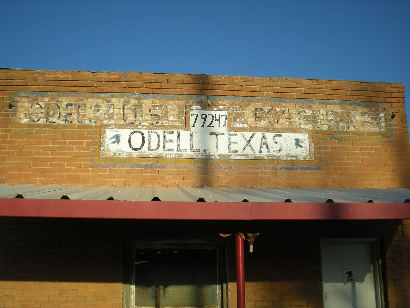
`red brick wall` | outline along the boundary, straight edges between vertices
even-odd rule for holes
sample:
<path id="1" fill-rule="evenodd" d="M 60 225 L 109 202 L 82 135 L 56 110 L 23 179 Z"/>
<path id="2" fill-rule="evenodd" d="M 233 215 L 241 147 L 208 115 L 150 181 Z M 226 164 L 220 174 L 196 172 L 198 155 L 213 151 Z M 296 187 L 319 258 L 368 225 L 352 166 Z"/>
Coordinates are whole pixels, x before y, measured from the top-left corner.
<path id="1" fill-rule="evenodd" d="M 92 308 L 101 307 L 122 307 L 122 284 L 128 282 L 123 280 L 123 266 L 128 258 L 123 252 L 123 242 L 147 238 L 181 238 L 187 235 L 187 229 L 192 237 L 205 237 L 211 240 L 221 240 L 217 233 L 218 225 L 208 222 L 179 222 L 175 223 L 151 222 L 55 219 L 6 218 L 2 217 L 0 224 L 0 307 L 58 307 Z M 373 237 L 379 239 L 384 281 L 384 295 L 387 308 L 406 308 L 410 306 L 409 274 L 410 270 L 410 221 L 360 222 L 262 222 L 250 225 L 242 224 L 242 228 L 253 228 L 261 233 L 256 240 L 253 254 L 249 253 L 247 244 L 245 252 L 246 308 L 261 307 L 318 308 L 323 306 L 322 299 L 320 248 L 320 238 L 339 237 Z M 232 238 L 227 239 L 228 253 L 229 307 L 236 307 L 236 296 L 234 242 Z"/>
<path id="2" fill-rule="evenodd" d="M 398 221 L 354 222 L 271 222 L 258 226 L 261 235 L 255 240 L 254 253 L 245 253 L 246 307 L 250 308 L 259 307 L 267 308 L 271 307 L 310 308 L 318 308 L 323 307 L 320 249 L 320 238 L 377 238 L 379 242 L 385 308 L 403 308 L 410 307 L 410 293 L 409 284 L 410 264 L 409 260 L 410 254 L 410 220 L 402 222 Z M 229 290 L 231 304 L 234 308 L 236 304 L 236 282 L 231 280 Z M 235 277 L 235 269 L 231 263 L 231 278 Z M 230 260 L 234 259 L 233 253 Z"/>
<path id="3" fill-rule="evenodd" d="M 0 71 L 0 182 L 17 184 L 28 183 L 40 185 L 54 183 L 64 185 L 71 184 L 125 186 L 154 186 L 173 187 L 177 185 L 195 187 L 206 185 L 219 187 L 232 186 L 285 187 L 340 187 L 365 188 L 410 187 L 410 153 L 404 104 L 404 89 L 402 84 L 284 78 L 266 78 L 148 73 L 6 70 Z M 261 159 L 245 160 L 222 159 L 218 160 L 117 157 L 103 157 L 101 150 L 102 137 L 106 128 L 113 126 L 97 120 L 105 114 L 94 111 L 95 124 L 87 124 L 84 119 L 71 124 L 51 123 L 35 118 L 21 118 L 21 91 L 30 92 L 29 97 L 36 95 L 51 95 L 53 100 L 77 94 L 93 99 L 94 95 L 120 95 L 135 94 L 178 95 L 188 105 L 192 95 L 219 97 L 223 102 L 212 102 L 213 106 L 223 105 L 235 110 L 238 120 L 242 115 L 252 129 L 279 132 L 307 132 L 312 143 L 313 158 L 306 160 Z M 290 123 L 282 124 L 280 116 L 271 110 L 279 105 L 286 110 Z M 174 101 L 164 99 L 155 106 L 151 105 L 142 108 L 174 108 Z M 329 116 L 306 114 L 308 108 L 329 112 Z M 156 123 L 146 126 L 151 129 L 173 127 L 170 123 L 161 125 Z M 353 123 L 351 115 L 363 115 L 362 123 Z M 132 128 L 136 126 L 125 121 L 115 128 Z M 293 114 L 301 118 L 299 122 L 292 122 Z M 238 103 L 234 99 L 246 99 Z"/>
<path id="4" fill-rule="evenodd" d="M 388 234 L 384 236 L 387 241 L 391 241 L 390 245 L 386 245 L 385 265 L 386 287 L 387 298 L 389 303 L 388 308 L 404 308 L 410 306 L 410 237 L 410 220 L 406 220 L 401 222 L 396 232 L 390 235 Z"/>
<path id="5" fill-rule="evenodd" d="M 183 186 L 292 187 L 384 188 L 410 186 L 410 152 L 404 103 L 404 90 L 401 84 L 283 78 L 266 78 L 146 73 L 0 70 L 0 183 L 23 184 L 71 184 L 148 187 L 154 185 L 166 187 Z M 42 220 L 1 218 L 0 231 L 0 307 L 122 307 L 122 241 L 131 231 L 137 238 L 140 230 L 133 222 L 126 233 L 122 228 L 125 223 L 100 221 L 58 220 Z M 271 159 L 221 159 L 217 160 L 176 158 L 106 157 L 101 150 L 103 132 L 114 125 L 99 120 L 108 114 L 93 109 L 94 114 L 77 114 L 77 120 L 72 123 L 51 123 L 36 104 L 38 98 L 55 100 L 78 97 L 77 104 L 87 104 L 93 100 L 121 97 L 129 94 L 153 95 L 159 102 L 143 103 L 142 121 L 146 121 L 147 110 L 160 118 L 159 123 L 146 124 L 148 129 L 175 128 L 185 121 L 177 118 L 175 123 L 161 122 L 164 110 L 172 111 L 179 106 L 190 106 L 193 95 L 211 98 L 199 104 L 214 107 L 221 106 L 235 112 L 237 121 L 249 124 L 249 130 L 298 133 L 307 132 L 312 143 L 312 158 L 299 160 Z M 410 240 L 410 222 L 405 221 L 401 225 L 395 222 L 337 225 L 318 223 L 320 230 L 305 232 L 316 225 L 312 223 L 292 231 L 290 226 L 282 225 L 292 236 L 271 224 L 257 241 L 254 255 L 247 255 L 247 307 L 322 307 L 319 240 L 321 236 L 377 236 L 384 247 L 385 296 L 390 308 L 410 307 Z M 230 307 L 235 307 L 235 285 L 233 271 L 230 276 Z M 115 128 L 133 128 L 134 124 L 124 118 L 122 123 L 116 123 Z M 287 122 L 283 122 L 280 114 L 273 112 L 278 106 L 286 111 Z M 352 122 L 353 114 L 362 117 L 358 123 Z M 324 117 L 320 110 L 328 111 L 330 116 Z M 132 117 L 132 109 L 122 114 Z M 308 115 L 309 108 L 319 112 Z M 74 119 L 65 109 L 65 117 Z"/>
<path id="6" fill-rule="evenodd" d="M 2 217 L 0 231 L 0 307 L 7 307 L 76 308 L 102 307 L 107 308 L 122 307 L 122 241 L 115 234 L 110 226 L 100 222 L 38 219 L 15 219 Z"/>

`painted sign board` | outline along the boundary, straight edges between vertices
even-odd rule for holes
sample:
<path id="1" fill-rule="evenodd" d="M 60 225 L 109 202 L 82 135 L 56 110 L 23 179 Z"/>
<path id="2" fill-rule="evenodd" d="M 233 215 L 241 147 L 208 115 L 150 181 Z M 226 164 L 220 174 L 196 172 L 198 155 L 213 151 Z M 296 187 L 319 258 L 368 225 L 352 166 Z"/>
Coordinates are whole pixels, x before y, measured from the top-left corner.
<path id="1" fill-rule="evenodd" d="M 313 159 L 313 143 L 310 136 L 316 132 L 329 132 L 336 138 L 343 138 L 347 132 L 355 135 L 366 133 L 382 136 L 391 134 L 390 112 L 384 103 L 311 99 L 283 99 L 279 98 L 187 95 L 107 93 L 72 93 L 50 92 L 46 93 L 26 92 L 17 92 L 11 99 L 16 122 L 32 125 L 82 125 L 99 127 L 101 132 L 100 157 L 156 157 L 179 158 L 252 159 L 309 160 Z"/>
<path id="2" fill-rule="evenodd" d="M 16 107 L 15 115 L 17 122 L 31 124 L 51 124 L 68 125 L 72 124 L 87 125 L 102 125 L 119 126 L 130 125 L 144 129 L 154 126 L 163 128 L 169 126 L 179 129 L 186 129 L 186 111 L 196 105 L 205 103 L 212 106 L 222 107 L 228 112 L 231 119 L 230 123 L 232 128 L 262 131 L 292 131 L 296 128 L 304 132 L 309 131 L 356 132 L 387 133 L 389 113 L 385 106 L 380 103 L 369 103 L 350 101 L 340 101 L 292 99 L 216 96 L 171 95 L 119 94 L 108 94 L 46 93 L 20 92 L 15 94 L 13 100 Z"/>
<path id="3" fill-rule="evenodd" d="M 132 157 L 158 157 L 211 158 L 248 159 L 309 159 L 311 154 L 308 134 L 304 133 L 244 132 L 228 132 L 228 111 L 190 110 L 189 130 L 155 130 L 133 129 L 106 129 L 102 148 L 103 156 Z"/>

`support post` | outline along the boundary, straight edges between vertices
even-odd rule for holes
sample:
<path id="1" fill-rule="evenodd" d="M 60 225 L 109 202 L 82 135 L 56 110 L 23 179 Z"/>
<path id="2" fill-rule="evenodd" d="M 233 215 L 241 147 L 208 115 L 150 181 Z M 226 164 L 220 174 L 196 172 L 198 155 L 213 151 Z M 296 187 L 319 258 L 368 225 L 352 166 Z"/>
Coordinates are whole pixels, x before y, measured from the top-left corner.
<path id="1" fill-rule="evenodd" d="M 235 235 L 236 251 L 236 265 L 237 287 L 237 308 L 245 308 L 245 285 L 244 262 L 244 242 L 243 235 L 240 233 L 236 233 Z"/>

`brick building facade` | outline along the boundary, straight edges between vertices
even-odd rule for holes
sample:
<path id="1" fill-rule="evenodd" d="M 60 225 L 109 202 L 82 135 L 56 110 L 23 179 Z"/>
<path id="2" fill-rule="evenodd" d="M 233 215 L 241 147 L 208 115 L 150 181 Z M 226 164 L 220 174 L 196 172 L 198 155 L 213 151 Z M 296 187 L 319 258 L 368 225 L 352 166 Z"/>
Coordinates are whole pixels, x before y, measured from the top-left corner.
<path id="1" fill-rule="evenodd" d="M 36 71 L 4 69 L 0 71 L 0 181 L 4 190 L 14 190 L 30 200 L 30 188 L 38 192 L 35 198 L 42 199 L 41 194 L 78 185 L 96 192 L 93 201 L 103 189 L 150 189 L 164 193 L 178 189 L 186 193 L 190 189 L 208 187 L 223 196 L 233 187 L 257 194 L 293 189 L 305 200 L 303 190 L 320 193 L 323 189 L 367 190 L 368 197 L 359 204 L 377 198 L 376 193 L 410 187 L 410 151 L 404 103 L 403 84 L 285 78 L 267 78 L 121 72 Z M 180 286 L 189 284 L 183 274 L 178 282 L 166 277 L 170 292 L 184 294 L 187 303 L 203 307 L 236 307 L 235 248 L 233 237 L 221 238 L 220 233 L 259 233 L 253 253 L 245 252 L 246 307 L 323 307 L 326 303 L 326 282 L 323 275 L 325 246 L 331 238 L 336 243 L 366 243 L 371 251 L 376 307 L 410 307 L 410 209 L 400 202 L 404 210 L 393 220 L 394 215 L 348 218 L 334 212 L 332 218 L 241 219 L 228 217 L 185 219 L 158 217 L 71 215 L 69 206 L 52 213 L 34 215 L 24 211 L 11 216 L 0 208 L 0 307 L 162 307 L 158 302 L 166 299 L 165 286 L 143 289 L 150 279 L 138 282 L 135 267 L 140 253 L 160 267 L 168 261 L 178 269 L 182 263 L 203 278 L 208 265 L 217 272 L 214 283 L 200 277 L 195 285 L 207 285 L 194 294 L 192 285 L 181 291 Z M 343 270 L 357 272 L 352 264 Z M 200 260 L 202 265 L 188 263 L 193 259 Z M 363 211 L 373 212 L 370 203 Z M 148 297 L 138 302 L 138 294 Z M 138 200 L 135 195 L 124 200 Z"/>

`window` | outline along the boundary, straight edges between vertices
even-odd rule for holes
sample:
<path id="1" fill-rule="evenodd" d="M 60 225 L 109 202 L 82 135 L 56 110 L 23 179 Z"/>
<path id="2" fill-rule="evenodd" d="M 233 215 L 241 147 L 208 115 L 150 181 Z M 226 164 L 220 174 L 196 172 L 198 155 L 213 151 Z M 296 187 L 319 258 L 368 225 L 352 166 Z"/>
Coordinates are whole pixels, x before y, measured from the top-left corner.
<path id="1" fill-rule="evenodd" d="M 198 307 L 215 308 L 222 307 L 222 301 L 224 297 L 224 290 L 220 268 L 220 252 L 216 246 L 192 244 L 152 243 L 148 245 L 136 244 L 132 250 L 132 274 L 129 292 L 129 307 L 135 308 L 144 307 Z"/>

